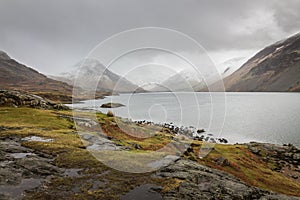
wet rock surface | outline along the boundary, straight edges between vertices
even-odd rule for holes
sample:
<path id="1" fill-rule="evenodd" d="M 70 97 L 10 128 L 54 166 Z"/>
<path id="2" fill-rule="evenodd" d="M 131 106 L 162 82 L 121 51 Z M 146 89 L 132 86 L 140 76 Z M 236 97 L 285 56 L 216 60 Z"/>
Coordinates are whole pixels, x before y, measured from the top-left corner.
<path id="1" fill-rule="evenodd" d="M 53 164 L 53 159 L 50 155 L 46 155 L 40 152 L 35 152 L 31 149 L 21 146 L 21 138 L 5 139 L 1 138 L 0 143 L 0 199 L 20 199 L 23 193 L 27 190 L 33 189 L 41 185 L 42 182 L 47 180 L 50 176 L 61 174 L 64 170 L 57 167 Z"/>
<path id="2" fill-rule="evenodd" d="M 105 136 L 93 135 L 85 133 L 79 133 L 82 139 L 90 143 L 87 146 L 87 150 L 94 150 L 98 151 L 105 150 L 129 150 L 128 147 L 126 147 L 118 145 L 112 141 L 106 138 Z"/>

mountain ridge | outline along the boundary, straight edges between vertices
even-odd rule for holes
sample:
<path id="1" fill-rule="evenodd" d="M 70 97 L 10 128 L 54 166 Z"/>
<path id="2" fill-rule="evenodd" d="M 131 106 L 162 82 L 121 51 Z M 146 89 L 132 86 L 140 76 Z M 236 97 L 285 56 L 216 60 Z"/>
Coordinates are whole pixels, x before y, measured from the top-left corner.
<path id="1" fill-rule="evenodd" d="M 34 69 L 26 66 L 26 65 L 20 63 L 7 55 L 4 51 L 0 51 L 0 84 L 1 89 L 14 90 L 24 91 L 40 95 L 48 98 L 52 100 L 71 101 L 72 91 L 73 90 L 72 86 L 62 82 L 50 79 L 48 77 Z"/>
<path id="2" fill-rule="evenodd" d="M 260 51 L 251 58 L 236 71 L 232 74 L 224 79 L 224 83 L 226 91 L 237 92 L 246 92 L 250 91 L 257 92 L 277 92 L 296 91 L 300 91 L 300 84 L 299 86 L 300 78 L 300 32 L 288 38 L 280 41 L 266 47 Z"/>
<path id="3" fill-rule="evenodd" d="M 115 93 L 138 92 L 145 92 L 145 90 L 131 82 L 125 78 L 113 72 L 108 69 L 95 59 L 86 59 L 81 61 L 75 65 L 73 70 L 69 72 L 62 73 L 57 76 L 48 76 L 56 80 L 62 81 L 71 85 L 75 85 L 80 87 L 86 90 L 90 90 L 103 91 Z"/>

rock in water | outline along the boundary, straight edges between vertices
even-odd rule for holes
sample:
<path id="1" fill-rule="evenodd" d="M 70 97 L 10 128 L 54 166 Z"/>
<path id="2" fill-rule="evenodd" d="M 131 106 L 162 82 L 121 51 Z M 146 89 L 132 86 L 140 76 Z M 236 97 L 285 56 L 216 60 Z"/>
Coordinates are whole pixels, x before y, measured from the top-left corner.
<path id="1" fill-rule="evenodd" d="M 103 104 L 99 107 L 104 108 L 116 108 L 124 106 L 123 104 L 117 103 L 107 103 Z"/>

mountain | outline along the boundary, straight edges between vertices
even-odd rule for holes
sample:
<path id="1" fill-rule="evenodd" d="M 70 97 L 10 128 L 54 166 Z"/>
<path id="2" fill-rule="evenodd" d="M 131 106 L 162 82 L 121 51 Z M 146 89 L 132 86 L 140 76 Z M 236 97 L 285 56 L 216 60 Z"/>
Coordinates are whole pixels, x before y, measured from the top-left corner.
<path id="1" fill-rule="evenodd" d="M 149 91 L 153 91 L 160 92 L 175 91 L 195 91 L 203 87 L 204 87 L 205 83 L 200 74 L 195 71 L 191 69 L 185 69 L 181 71 L 170 77 L 158 84 Z"/>
<path id="2" fill-rule="evenodd" d="M 127 80 L 127 79 L 120 76 L 114 73 L 109 70 L 98 61 L 95 59 L 86 59 L 75 65 L 74 69 L 70 72 L 63 73 L 58 76 L 48 76 L 56 80 L 62 81 L 71 85 L 75 85 L 80 87 L 86 90 L 93 90 L 111 92 L 121 93 L 132 92 L 145 92 L 145 90 Z"/>
<path id="3" fill-rule="evenodd" d="M 256 92 L 269 91 L 283 92 L 290 91 L 300 91 L 300 33 L 295 35 L 284 40 L 280 41 L 265 48 L 259 52 L 253 57 L 246 62 L 242 67 L 232 74 L 226 78 L 224 80 L 226 91 L 258 91 Z"/>
<path id="4" fill-rule="evenodd" d="M 232 58 L 222 63 L 217 65 L 217 69 L 219 70 L 222 77 L 225 78 L 230 75 L 236 71 L 247 61 L 247 57 L 235 57 L 237 58 Z"/>
<path id="5" fill-rule="evenodd" d="M 70 102 L 72 98 L 72 93 L 73 87 L 65 83 L 48 78 L 44 75 L 33 69 L 22 64 L 11 58 L 4 52 L 0 50 L 0 89 L 13 90 L 25 91 L 45 97 L 51 100 L 57 101 Z"/>

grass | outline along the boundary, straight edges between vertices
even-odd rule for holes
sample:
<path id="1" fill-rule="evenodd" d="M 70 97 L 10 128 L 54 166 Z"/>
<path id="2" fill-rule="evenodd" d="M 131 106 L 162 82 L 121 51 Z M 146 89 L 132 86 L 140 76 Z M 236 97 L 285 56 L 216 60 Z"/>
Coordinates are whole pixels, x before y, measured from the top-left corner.
<path id="1" fill-rule="evenodd" d="M 143 150 L 148 150 L 155 151 L 160 149 L 167 144 L 171 142 L 170 136 L 160 132 L 158 132 L 162 129 L 151 125 L 139 126 L 134 123 L 126 123 L 118 117 L 109 117 L 99 114 L 98 118 L 101 124 L 102 121 L 101 127 L 105 134 L 113 139 L 117 143 L 121 145 L 131 147 L 135 144 L 139 145 Z"/>
<path id="2" fill-rule="evenodd" d="M 79 177 L 65 177 L 55 176 L 43 187 L 36 191 L 27 193 L 26 199 L 52 199 L 56 198 L 61 199 L 118 199 L 122 195 L 142 184 L 154 184 L 159 185 L 166 189 L 175 187 L 176 185 L 173 179 L 160 179 L 153 177 L 151 173 L 134 174 L 123 172 L 110 168 L 95 158 L 91 153 L 86 150 L 81 141 L 74 128 L 75 126 L 73 122 L 65 118 L 59 116 L 64 115 L 72 116 L 72 111 L 55 111 L 26 108 L 20 108 L 0 107 L 0 126 L 11 127 L 18 127 L 21 129 L 8 129 L 0 132 L 0 138 L 13 137 L 37 136 L 54 139 L 54 142 L 38 142 L 34 141 L 26 142 L 22 142 L 23 146 L 54 156 L 54 163 L 57 167 L 69 169 L 81 169 L 83 174 Z M 100 121 L 112 123 L 115 120 L 103 114 L 98 113 L 97 116 Z M 91 117 L 91 113 L 85 113 L 86 117 Z M 119 133 L 115 130 L 115 133 L 120 137 Z"/>
<path id="3" fill-rule="evenodd" d="M 278 172 L 274 171 L 274 164 L 265 162 L 259 157 L 250 152 L 246 146 L 242 145 L 221 145 L 217 144 L 212 152 L 206 157 L 202 159 L 196 158 L 198 162 L 204 165 L 224 171 L 235 176 L 239 178 L 248 184 L 264 189 L 275 192 L 295 196 L 300 196 L 300 184 L 292 179 Z M 216 160 L 221 157 L 226 158 L 229 162 L 229 166 L 223 166 L 216 163 Z"/>
<path id="4" fill-rule="evenodd" d="M 135 174 L 117 171 L 106 166 L 105 163 L 100 162 L 92 155 L 85 148 L 76 132 L 74 123 L 68 119 L 60 117 L 62 115 L 72 116 L 72 111 L 56 111 L 27 108 L 18 108 L 0 107 L 0 126 L 13 127 L 19 127 L 22 129 L 14 130 L 5 130 L 0 132 L 0 137 L 13 137 L 38 136 L 47 138 L 51 138 L 55 141 L 49 143 L 41 142 L 23 142 L 22 145 L 54 156 L 54 162 L 56 166 L 63 168 L 79 168 L 83 170 L 83 177 L 54 177 L 47 185 L 46 191 L 42 189 L 33 193 L 29 193 L 28 199 L 50 199 L 55 197 L 73 199 L 117 199 L 121 195 L 142 184 L 147 183 L 151 183 L 163 186 L 163 192 L 176 188 L 180 185 L 181 181 L 174 179 L 162 179 L 154 178 L 151 173 Z M 251 153 L 245 145 L 224 145 L 219 144 L 215 145 L 213 150 L 204 158 L 199 158 L 199 151 L 203 142 L 186 140 L 185 143 L 191 143 L 192 151 L 184 153 L 184 157 L 198 162 L 204 165 L 224 171 L 239 178 L 248 184 L 271 191 L 296 196 L 300 196 L 300 184 L 292 179 L 280 173 L 273 170 L 276 166 L 272 163 L 267 163 L 257 156 Z M 135 156 L 142 156 L 146 153 L 149 155 L 147 159 L 157 158 L 156 156 L 163 156 L 165 152 L 150 154 L 160 149 L 171 141 L 171 135 L 153 126 L 138 126 L 131 124 L 119 118 L 109 117 L 105 114 L 97 113 L 96 116 L 105 134 L 117 143 L 133 149 L 125 154 L 122 152 L 112 155 L 108 153 L 97 156 L 99 160 L 118 160 L 120 165 L 139 167 L 139 164 Z M 227 159 L 229 164 L 225 165 L 220 164 L 216 161 L 221 157 Z M 89 117 L 93 117 L 93 113 L 81 113 L 82 116 Z M 105 182 L 96 188 L 92 184 L 96 182 Z M 118 126 L 118 124 L 125 127 L 126 123 L 129 126 L 122 130 Z M 134 144 L 138 144 L 141 148 L 137 149 Z"/>

